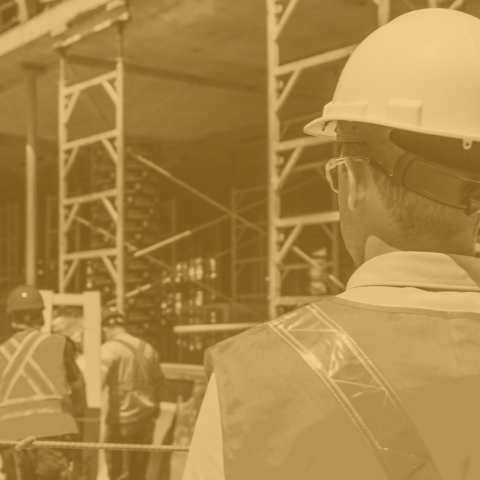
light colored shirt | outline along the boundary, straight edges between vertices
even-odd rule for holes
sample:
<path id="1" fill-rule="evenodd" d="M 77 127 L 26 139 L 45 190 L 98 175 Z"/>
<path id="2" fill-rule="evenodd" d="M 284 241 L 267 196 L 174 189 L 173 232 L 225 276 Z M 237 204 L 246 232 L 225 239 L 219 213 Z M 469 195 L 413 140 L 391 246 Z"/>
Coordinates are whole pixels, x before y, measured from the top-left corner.
<path id="1" fill-rule="evenodd" d="M 163 377 L 158 356 L 154 349 L 147 343 L 125 332 L 116 335 L 102 345 L 101 357 L 102 387 L 109 386 L 109 405 L 106 422 L 109 424 L 130 423 L 158 414 L 161 389 L 163 385 Z"/>
<path id="2" fill-rule="evenodd" d="M 345 292 L 337 297 L 360 303 L 379 306 L 419 308 L 453 312 L 473 312 L 480 313 L 480 259 L 472 257 L 425 252 L 394 252 L 375 257 L 358 268 L 349 281 Z M 183 480 L 224 480 L 223 448 L 220 409 L 215 374 L 210 379 L 206 394 L 199 414 L 188 457 Z"/>

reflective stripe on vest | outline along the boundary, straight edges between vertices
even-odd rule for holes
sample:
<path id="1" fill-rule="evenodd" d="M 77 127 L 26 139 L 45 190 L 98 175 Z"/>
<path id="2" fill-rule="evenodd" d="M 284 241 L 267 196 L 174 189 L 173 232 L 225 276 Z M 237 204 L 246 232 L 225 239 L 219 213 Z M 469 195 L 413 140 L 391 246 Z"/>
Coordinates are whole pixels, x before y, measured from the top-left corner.
<path id="1" fill-rule="evenodd" d="M 389 479 L 394 480 L 418 479 L 441 480 L 442 478 L 419 432 L 398 397 L 389 384 L 370 360 L 343 328 L 324 313 L 318 305 L 313 304 L 305 308 L 309 315 L 300 316 L 286 314 L 279 319 L 268 323 L 269 327 L 294 349 L 322 381 L 360 431 L 374 453 Z"/>
<path id="2" fill-rule="evenodd" d="M 56 414 L 60 412 L 67 412 L 71 407 L 68 401 L 55 399 L 40 400 L 31 397 L 23 399 L 19 403 L 7 405 L 2 405 L 0 408 L 0 422 L 8 419 L 21 417 L 23 418 L 35 414 Z"/>
<path id="3" fill-rule="evenodd" d="M 20 412 L 23 416 L 26 409 L 30 413 L 52 413 L 62 411 L 64 400 L 51 381 L 33 357 L 37 347 L 50 336 L 33 330 L 20 343 L 16 338 L 0 346 L 0 352 L 5 358 L 7 364 L 0 379 L 0 419 L 10 418 Z M 19 381 L 26 382 L 34 394 L 12 396 L 12 392 Z M 11 346 L 16 347 L 13 352 Z"/>

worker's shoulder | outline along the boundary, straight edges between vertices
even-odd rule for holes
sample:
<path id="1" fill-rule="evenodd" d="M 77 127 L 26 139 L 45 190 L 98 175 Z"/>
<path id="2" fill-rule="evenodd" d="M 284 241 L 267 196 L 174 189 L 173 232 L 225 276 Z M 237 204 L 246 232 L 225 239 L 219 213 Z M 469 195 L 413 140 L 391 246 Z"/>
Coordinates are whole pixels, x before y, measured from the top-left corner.
<path id="1" fill-rule="evenodd" d="M 61 334 L 48 332 L 38 332 L 38 336 L 43 338 L 43 343 L 49 345 L 55 344 L 56 345 L 75 346 L 74 342 L 67 336 Z"/>
<path id="2" fill-rule="evenodd" d="M 75 342 L 68 335 L 64 335 L 56 333 L 49 333 L 45 335 L 47 336 L 46 337 L 49 341 L 63 344 L 68 347 L 72 347 L 75 348 Z"/>
<path id="3" fill-rule="evenodd" d="M 364 330 L 366 326 L 381 330 L 386 316 L 392 314 L 389 310 L 374 305 L 360 304 L 343 300 L 337 296 L 331 295 L 317 302 L 309 304 L 284 314 L 272 320 L 260 324 L 214 345 L 207 351 L 214 354 L 223 352 L 228 349 L 245 348 L 252 346 L 266 347 L 270 344 L 279 340 L 278 332 L 289 330 L 297 330 L 322 329 L 326 318 L 330 324 L 347 330 L 355 334 L 358 329 Z"/>
<path id="4" fill-rule="evenodd" d="M 74 358 L 75 350 L 75 345 L 68 344 L 68 339 L 63 335 L 54 333 L 38 332 L 37 337 L 36 337 L 39 341 L 32 344 L 20 344 L 19 349 L 23 347 L 30 350 L 31 354 L 35 356 L 37 359 L 61 361 L 68 359 Z"/>
<path id="5" fill-rule="evenodd" d="M 249 345 L 256 345 L 261 347 L 277 339 L 278 335 L 274 331 L 279 328 L 285 327 L 286 329 L 289 325 L 294 324 L 299 327 L 301 323 L 308 323 L 317 316 L 316 308 L 322 308 L 331 302 L 334 297 L 328 297 L 319 302 L 301 307 L 290 312 L 285 313 L 277 318 L 260 324 L 218 343 L 209 349 L 208 351 L 214 354 L 218 352 L 226 351 L 226 349 L 238 347 L 243 348 Z"/>
<path id="6" fill-rule="evenodd" d="M 126 347 L 124 346 L 123 346 L 121 342 L 116 339 L 109 339 L 105 341 L 104 341 L 101 346 L 101 350 L 107 352 L 117 352 L 121 351 Z"/>

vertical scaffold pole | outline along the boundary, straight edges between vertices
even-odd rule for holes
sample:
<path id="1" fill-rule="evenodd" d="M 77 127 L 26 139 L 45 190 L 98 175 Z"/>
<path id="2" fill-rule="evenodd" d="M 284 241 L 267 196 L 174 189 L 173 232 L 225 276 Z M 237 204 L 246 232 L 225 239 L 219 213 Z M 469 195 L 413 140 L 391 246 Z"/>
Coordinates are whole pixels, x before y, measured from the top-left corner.
<path id="1" fill-rule="evenodd" d="M 277 5 L 275 0 L 267 0 L 267 39 L 268 83 L 268 175 L 267 193 L 268 211 L 267 217 L 268 221 L 268 249 L 267 258 L 268 263 L 267 276 L 268 286 L 267 293 L 268 309 L 269 319 L 277 317 L 276 300 L 280 295 L 280 282 L 279 273 L 276 263 L 276 256 L 278 248 L 278 244 L 276 222 L 280 212 L 279 197 L 276 189 L 277 173 L 277 157 L 275 147 L 279 140 L 279 122 L 275 110 L 277 94 L 277 80 L 274 74 L 279 62 L 279 54 L 278 45 L 276 41 L 276 11 Z"/>
<path id="2" fill-rule="evenodd" d="M 60 293 L 64 293 L 65 289 L 64 281 L 65 259 L 65 255 L 67 247 L 67 238 L 64 229 L 64 203 L 67 193 L 67 184 L 65 176 L 65 170 L 66 152 L 64 147 L 67 140 L 67 124 L 65 116 L 65 108 L 66 68 L 66 62 L 64 49 L 60 49 L 59 52 L 59 109 L 58 113 L 59 117 L 58 131 L 59 145 L 58 186 L 58 250 L 59 254 L 58 275 L 58 287 Z"/>
<path id="3" fill-rule="evenodd" d="M 232 215 L 230 218 L 230 225 L 231 251 L 230 255 L 231 267 L 231 293 L 230 293 L 232 300 L 231 304 L 232 308 L 232 312 L 234 312 L 234 320 L 235 322 L 236 312 L 234 307 L 237 295 L 237 279 L 236 275 L 237 271 L 236 268 L 237 248 L 237 224 L 235 216 Z M 236 196 L 236 190 L 232 190 L 231 195 L 231 208 L 232 212 L 237 213 Z"/>
<path id="4" fill-rule="evenodd" d="M 378 21 L 379 27 L 380 27 L 386 24 L 390 21 L 391 13 L 391 0 L 376 0 L 376 1 L 378 8 Z"/>
<path id="5" fill-rule="evenodd" d="M 120 22 L 117 26 L 118 30 L 118 52 L 116 68 L 117 69 L 116 86 L 117 95 L 116 116 L 116 125 L 117 135 L 116 139 L 117 155 L 117 163 L 116 182 L 117 196 L 116 200 L 117 212 L 116 237 L 117 254 L 116 258 L 117 262 L 116 268 L 117 272 L 116 293 L 117 307 L 120 311 L 124 311 L 125 289 L 124 281 L 125 275 L 124 240 L 125 194 L 124 188 L 125 182 L 125 143 L 124 120 L 124 92 L 125 84 L 124 51 L 124 23 Z"/>

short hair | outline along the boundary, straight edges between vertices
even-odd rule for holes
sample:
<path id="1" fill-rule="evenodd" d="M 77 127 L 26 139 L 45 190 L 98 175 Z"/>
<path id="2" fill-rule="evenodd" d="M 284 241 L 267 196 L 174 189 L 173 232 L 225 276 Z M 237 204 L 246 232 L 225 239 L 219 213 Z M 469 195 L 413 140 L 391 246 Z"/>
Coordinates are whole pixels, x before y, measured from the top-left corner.
<path id="1" fill-rule="evenodd" d="M 28 310 L 24 311 L 16 311 L 11 313 L 12 319 L 12 325 L 14 328 L 18 328 L 22 329 L 31 326 L 43 326 L 44 322 L 42 310 Z"/>
<path id="2" fill-rule="evenodd" d="M 472 233 L 472 238 L 476 235 L 480 218 L 477 214 L 470 217 L 463 211 L 457 208 L 445 205 L 425 197 L 411 190 L 397 182 L 385 174 L 369 165 L 371 173 L 385 207 L 391 216 L 392 220 L 402 233 L 406 240 L 415 240 L 415 237 L 426 235 L 438 235 L 448 239 L 464 234 L 465 230 Z M 404 150 L 446 167 L 473 173 L 480 171 L 480 146 L 476 144 L 469 150 L 464 150 L 461 140 L 453 139 L 398 130 L 394 130 L 391 135 L 391 140 Z M 360 156 L 375 160 L 368 144 L 364 142 L 354 142 L 350 143 L 342 143 L 342 155 L 349 156 Z M 477 161 L 473 161 L 475 156 Z"/>

